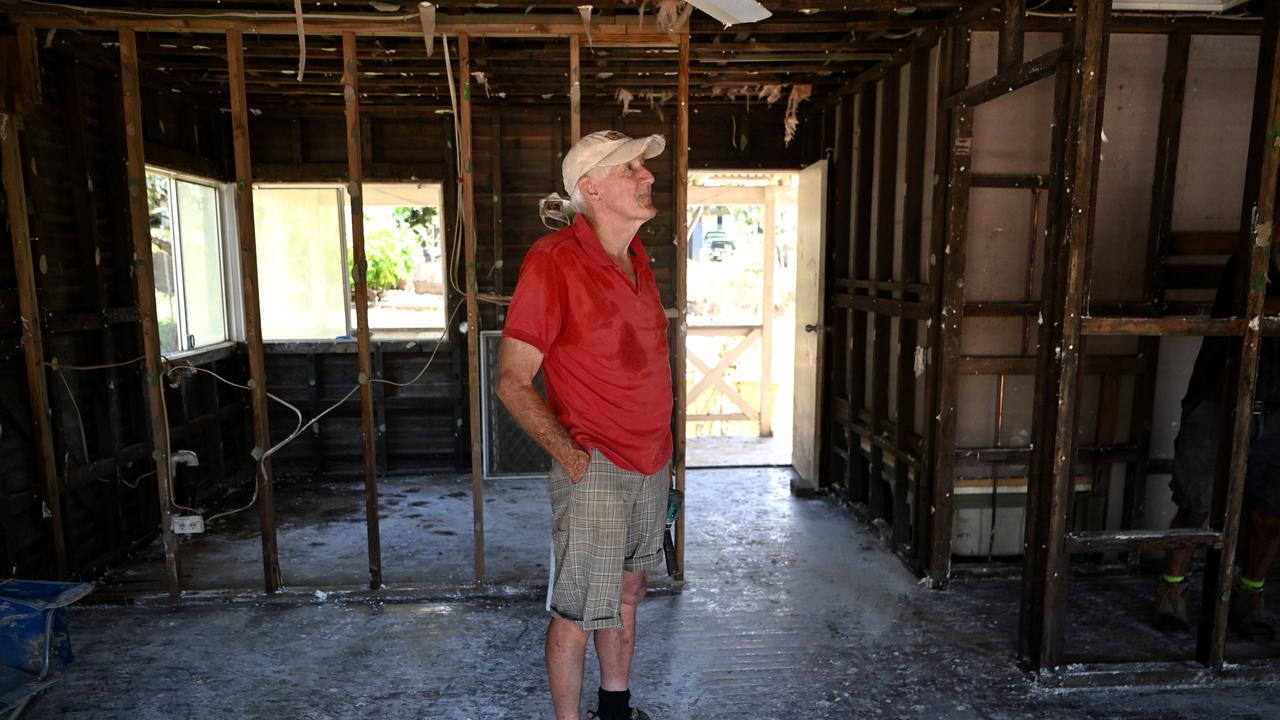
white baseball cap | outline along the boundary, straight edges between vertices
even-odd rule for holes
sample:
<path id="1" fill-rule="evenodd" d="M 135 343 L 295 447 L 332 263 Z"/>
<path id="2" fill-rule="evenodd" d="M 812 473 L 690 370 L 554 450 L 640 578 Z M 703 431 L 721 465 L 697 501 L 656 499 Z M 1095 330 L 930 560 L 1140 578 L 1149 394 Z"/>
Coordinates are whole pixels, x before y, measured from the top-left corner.
<path id="1" fill-rule="evenodd" d="M 644 159 L 656 157 L 665 150 L 665 138 L 657 133 L 637 140 L 613 129 L 592 133 L 582 137 L 567 153 L 562 164 L 563 179 L 565 190 L 571 195 L 579 180 L 593 168 L 623 164 L 643 155 Z"/>

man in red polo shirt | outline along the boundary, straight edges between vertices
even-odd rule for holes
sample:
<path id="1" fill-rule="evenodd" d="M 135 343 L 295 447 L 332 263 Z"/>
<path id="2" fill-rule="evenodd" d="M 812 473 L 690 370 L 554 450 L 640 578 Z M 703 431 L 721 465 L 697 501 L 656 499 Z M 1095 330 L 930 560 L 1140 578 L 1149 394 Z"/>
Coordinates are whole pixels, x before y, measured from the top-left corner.
<path id="1" fill-rule="evenodd" d="M 666 142 L 659 134 L 635 140 L 613 130 L 584 136 L 567 154 L 562 165 L 564 185 L 578 214 L 572 225 L 537 241 L 526 256 L 507 317 L 499 364 L 498 395 L 521 425 L 555 460 L 549 479 L 554 522 L 552 533 L 554 552 L 548 606 L 552 616 L 546 640 L 546 662 L 557 720 L 579 719 L 586 643 L 593 634 L 600 665 L 599 719 L 648 718 L 630 707 L 629 676 L 636 635 L 636 606 L 646 591 L 646 570 L 660 568 L 672 441 L 670 427 L 673 396 L 665 315 L 646 253 L 636 231 L 657 213 L 651 197 L 654 178 L 643 162 L 662 153 Z M 541 366 L 547 393 L 545 403 L 531 383 Z"/>

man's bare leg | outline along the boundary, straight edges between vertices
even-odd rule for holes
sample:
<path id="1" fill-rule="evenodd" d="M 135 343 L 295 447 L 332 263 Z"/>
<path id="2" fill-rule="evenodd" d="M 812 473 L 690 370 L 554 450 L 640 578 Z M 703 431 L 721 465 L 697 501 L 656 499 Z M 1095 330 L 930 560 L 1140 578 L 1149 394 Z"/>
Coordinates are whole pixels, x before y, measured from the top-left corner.
<path id="1" fill-rule="evenodd" d="M 644 571 L 624 572 L 620 612 L 624 627 L 594 631 L 594 642 L 600 665 L 601 689 L 617 693 L 629 689 L 629 678 L 636 638 L 636 615 L 637 605 L 646 593 L 646 576 Z"/>
<path id="2" fill-rule="evenodd" d="M 590 633 L 577 627 L 573 622 L 553 616 L 548 629 L 545 654 L 552 700 L 557 720 L 579 720 L 586 644 Z"/>
<path id="3" fill-rule="evenodd" d="M 1184 546 L 1179 546 L 1166 551 L 1164 573 L 1165 577 L 1185 577 L 1192 559 L 1192 551 L 1190 547 Z M 1170 528 L 1187 528 L 1186 516 L 1183 510 L 1178 510 L 1170 524 Z"/>
<path id="4" fill-rule="evenodd" d="M 1268 571 L 1280 550 L 1280 517 L 1250 509 L 1249 525 L 1250 529 L 1245 545 L 1245 550 L 1242 566 L 1242 575 L 1249 580 L 1258 581 L 1264 580 Z"/>

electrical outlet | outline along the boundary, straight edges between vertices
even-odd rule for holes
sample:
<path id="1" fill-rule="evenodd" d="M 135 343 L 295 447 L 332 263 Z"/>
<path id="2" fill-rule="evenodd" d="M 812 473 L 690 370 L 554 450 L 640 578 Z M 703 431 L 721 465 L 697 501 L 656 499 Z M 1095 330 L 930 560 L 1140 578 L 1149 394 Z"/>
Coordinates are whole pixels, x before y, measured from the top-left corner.
<path id="1" fill-rule="evenodd" d="M 172 529 L 174 533 L 181 534 L 197 534 L 202 533 L 205 531 L 203 517 L 199 515 L 191 515 L 187 516 L 173 515 L 171 518 Z"/>

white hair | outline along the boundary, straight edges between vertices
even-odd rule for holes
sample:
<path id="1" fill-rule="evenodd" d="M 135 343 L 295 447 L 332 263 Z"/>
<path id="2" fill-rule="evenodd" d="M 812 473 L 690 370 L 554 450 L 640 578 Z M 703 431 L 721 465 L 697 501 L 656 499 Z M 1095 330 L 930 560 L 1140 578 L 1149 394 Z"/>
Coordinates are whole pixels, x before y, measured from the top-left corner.
<path id="1" fill-rule="evenodd" d="M 585 199 L 582 194 L 579 183 L 576 182 L 570 193 L 569 204 L 570 209 L 576 213 L 584 213 L 587 208 L 587 204 Z M 611 168 L 608 166 L 595 166 L 588 170 L 582 177 L 600 178 L 606 176 Z"/>

